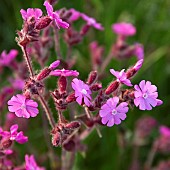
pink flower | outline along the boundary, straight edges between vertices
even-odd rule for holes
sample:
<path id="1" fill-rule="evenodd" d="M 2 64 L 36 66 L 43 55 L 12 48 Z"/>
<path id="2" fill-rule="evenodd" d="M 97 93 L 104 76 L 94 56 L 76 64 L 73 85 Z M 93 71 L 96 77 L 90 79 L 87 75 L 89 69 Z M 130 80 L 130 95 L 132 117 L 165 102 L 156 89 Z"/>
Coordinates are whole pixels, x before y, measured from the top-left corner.
<path id="1" fill-rule="evenodd" d="M 88 16 L 82 13 L 81 15 L 82 19 L 86 21 L 87 23 L 87 25 L 91 26 L 99 30 L 104 30 L 103 26 L 99 23 L 97 23 L 95 19 Z"/>
<path id="2" fill-rule="evenodd" d="M 139 85 L 140 86 L 136 85 L 134 86 L 135 90 L 134 94 L 135 96 L 134 103 L 137 108 L 139 105 L 139 109 L 142 110 L 151 110 L 153 106 L 154 107 L 157 106 L 161 100 L 157 99 L 158 95 L 157 88 L 154 84 L 153 86 L 150 81 L 148 81 L 142 80 Z"/>
<path id="3" fill-rule="evenodd" d="M 45 0 L 44 5 L 46 8 L 48 16 L 52 18 L 50 19 L 53 19 L 55 22 L 58 29 L 60 29 L 60 27 L 65 28 L 67 29 L 69 26 L 70 25 L 66 22 L 65 22 L 60 18 L 58 13 L 57 12 L 53 12 L 53 8 L 52 5 L 48 4 L 50 3 L 46 1 Z"/>
<path id="4" fill-rule="evenodd" d="M 5 66 L 9 66 L 10 63 L 15 59 L 18 54 L 18 51 L 14 49 L 10 50 L 10 51 L 7 55 L 6 51 L 3 51 L 0 56 L 0 65 Z"/>
<path id="5" fill-rule="evenodd" d="M 25 137 L 22 131 L 18 132 L 17 129 L 18 131 L 18 126 L 16 123 L 14 126 L 13 124 L 10 128 L 10 132 L 6 131 L 3 131 L 1 127 L 0 130 L 0 135 L 4 138 L 8 138 L 12 141 L 15 141 L 21 144 L 23 144 L 28 141 L 28 137 L 26 135 Z M 8 150 L 7 154 L 11 154 L 11 152 L 12 151 Z"/>
<path id="6" fill-rule="evenodd" d="M 136 43 L 134 47 L 135 48 L 134 51 L 134 55 L 136 55 L 138 59 L 139 60 L 144 58 L 144 48 L 142 44 Z"/>
<path id="7" fill-rule="evenodd" d="M 26 20 L 31 17 L 34 17 L 36 21 L 37 20 L 42 16 L 42 12 L 41 9 L 35 8 L 36 9 L 30 8 L 28 8 L 27 11 L 26 11 L 22 9 L 20 11 L 21 14 L 23 19 Z"/>
<path id="8" fill-rule="evenodd" d="M 83 103 L 84 100 L 85 105 L 89 106 L 91 105 L 91 101 L 89 100 L 91 100 L 91 96 L 90 96 L 92 92 L 91 91 L 89 86 L 82 81 L 76 78 L 74 78 L 72 82 L 72 87 L 75 91 L 76 102 L 77 100 L 78 104 L 82 105 L 81 104 Z"/>
<path id="9" fill-rule="evenodd" d="M 69 21 L 73 22 L 74 21 L 78 20 L 80 18 L 81 14 L 78 10 L 77 12 L 74 8 L 72 8 L 68 11 L 71 12 L 71 17 L 70 15 Z"/>
<path id="10" fill-rule="evenodd" d="M 11 79 L 13 78 L 9 79 L 10 82 L 13 88 L 17 90 L 22 90 L 24 87 L 25 81 L 22 79 L 17 78 L 19 79 Z"/>
<path id="11" fill-rule="evenodd" d="M 22 144 L 28 141 L 28 137 L 24 136 L 23 132 L 22 131 L 18 132 L 17 133 L 18 127 L 18 125 L 16 124 L 14 125 L 12 125 L 10 129 L 10 140 L 14 140 L 19 143 Z"/>
<path id="12" fill-rule="evenodd" d="M 114 125 L 115 124 L 117 125 L 121 123 L 121 120 L 125 120 L 126 116 L 126 114 L 128 111 L 128 103 L 124 102 L 123 102 L 118 105 L 119 101 L 119 98 L 118 97 L 114 97 L 109 99 L 108 99 L 104 105 L 102 106 L 100 111 L 99 112 L 100 117 L 102 118 L 102 122 L 103 124 L 107 124 L 108 127 L 110 127 Z"/>
<path id="13" fill-rule="evenodd" d="M 50 73 L 50 75 L 57 76 L 62 76 L 66 77 L 69 76 L 73 76 L 77 77 L 79 74 L 79 72 L 72 70 L 65 70 L 64 68 L 61 70 L 55 70 Z"/>
<path id="14" fill-rule="evenodd" d="M 128 79 L 127 78 L 125 71 L 124 73 L 125 69 L 123 69 L 119 72 L 114 70 L 115 69 L 110 69 L 110 71 L 117 79 L 117 81 L 128 86 L 132 86 L 131 81 Z"/>
<path id="15" fill-rule="evenodd" d="M 25 155 L 25 166 L 26 170 L 45 170 L 45 168 L 39 167 L 37 164 L 33 155 L 27 156 L 29 155 Z"/>
<path id="16" fill-rule="evenodd" d="M 164 136 L 169 136 L 170 138 L 170 128 L 169 128 L 165 126 L 160 126 L 159 129 L 160 134 Z"/>
<path id="17" fill-rule="evenodd" d="M 112 25 L 112 30 L 117 34 L 125 36 L 133 36 L 136 32 L 136 28 L 130 23 L 123 22 L 121 23 L 116 23 Z"/>
<path id="18" fill-rule="evenodd" d="M 37 108 L 38 106 L 38 104 L 34 101 L 29 99 L 25 99 L 27 98 L 23 95 L 19 94 L 17 95 L 12 97 L 8 102 L 8 108 L 10 112 L 15 112 L 16 116 L 19 117 L 29 118 L 32 117 L 36 117 L 39 112 Z"/>

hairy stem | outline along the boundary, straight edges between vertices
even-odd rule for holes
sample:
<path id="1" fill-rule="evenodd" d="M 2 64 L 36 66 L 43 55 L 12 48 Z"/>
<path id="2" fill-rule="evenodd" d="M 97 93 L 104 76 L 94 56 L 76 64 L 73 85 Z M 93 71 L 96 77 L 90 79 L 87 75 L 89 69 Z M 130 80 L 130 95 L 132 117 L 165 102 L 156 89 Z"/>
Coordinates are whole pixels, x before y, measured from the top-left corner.
<path id="1" fill-rule="evenodd" d="M 49 108 L 44 98 L 39 94 L 39 100 L 41 103 L 44 109 L 49 122 L 49 123 L 53 129 L 55 126 L 55 122 L 53 118 Z"/>
<path id="2" fill-rule="evenodd" d="M 33 69 L 31 63 L 30 59 L 27 53 L 26 46 L 21 46 L 21 48 L 23 52 L 23 54 L 25 58 L 29 71 L 31 77 L 34 77 Z"/>
<path id="3" fill-rule="evenodd" d="M 84 109 L 85 107 L 85 111 L 88 118 L 91 119 L 92 117 L 92 116 L 88 108 L 88 107 L 85 106 Z M 96 130 L 99 137 L 100 137 L 101 139 L 102 135 L 100 131 L 99 128 L 95 123 L 94 125 Z"/>
<path id="4" fill-rule="evenodd" d="M 55 25 L 54 24 L 53 22 L 53 29 L 54 35 L 55 49 L 56 54 L 59 60 L 60 58 L 61 60 L 61 54 L 60 45 L 60 41 L 59 43 L 60 40 L 58 31 Z"/>

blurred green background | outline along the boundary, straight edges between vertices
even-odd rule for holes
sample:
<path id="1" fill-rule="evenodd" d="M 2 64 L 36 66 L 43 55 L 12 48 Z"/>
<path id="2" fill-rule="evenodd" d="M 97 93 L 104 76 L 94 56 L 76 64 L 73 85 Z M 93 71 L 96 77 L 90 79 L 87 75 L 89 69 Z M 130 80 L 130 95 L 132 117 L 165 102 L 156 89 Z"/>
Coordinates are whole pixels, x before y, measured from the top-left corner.
<path id="1" fill-rule="evenodd" d="M 74 49 L 79 56 L 77 67 L 81 78 L 86 78 L 87 74 L 90 70 L 90 61 L 89 63 L 89 67 L 81 64 L 85 61 L 91 60 L 88 49 L 88 45 L 91 41 L 96 40 L 101 44 L 105 46 L 105 54 L 109 51 L 110 46 L 114 41 L 116 36 L 112 33 L 111 26 L 114 22 L 125 21 L 131 22 L 137 27 L 137 34 L 134 36 L 128 39 L 129 43 L 138 42 L 142 43 L 144 45 L 145 53 L 145 60 L 142 68 L 133 81 L 133 83 L 138 83 L 141 79 L 149 80 L 158 87 L 159 94 L 159 98 L 165 102 L 162 106 L 155 108 L 151 111 L 146 111 L 142 112 L 137 109 L 129 112 L 127 118 L 122 125 L 132 135 L 136 120 L 143 115 L 150 115 L 156 118 L 160 124 L 165 124 L 170 126 L 170 48 L 170 0 L 61 0 L 55 8 L 58 9 L 62 7 L 74 8 L 93 17 L 102 24 L 106 29 L 102 32 L 92 29 L 82 43 L 74 48 Z M 92 133 L 85 142 L 88 146 L 88 151 L 83 157 L 80 153 L 76 157 L 75 165 L 73 169 L 78 170 L 92 170 L 96 169 L 101 170 L 122 170 L 127 169 L 130 165 L 132 149 L 130 147 L 125 150 L 120 149 L 117 143 L 118 138 L 117 134 L 118 128 L 119 127 L 115 126 L 111 128 L 102 128 L 103 139 L 99 139 L 96 132 Z M 16 48 L 20 50 L 15 42 L 16 30 L 21 29 L 22 23 L 20 12 L 19 12 L 21 8 L 26 9 L 30 7 L 34 8 L 35 7 L 41 8 L 45 12 L 42 0 L 34 1 L 36 0 L 1 0 L 0 11 L 0 52 L 5 49 L 9 50 L 12 48 Z M 120 70 L 126 64 L 122 61 L 112 61 L 107 69 L 112 67 Z M 146 155 L 149 150 L 149 145 L 141 151 L 143 151 L 140 162 L 142 162 L 146 159 Z M 38 131 L 42 128 L 41 127 L 37 127 L 36 120 L 31 119 L 35 124 L 31 126 Z M 105 86 L 109 82 L 112 77 L 108 76 L 104 81 Z M 128 64 L 133 64 L 135 60 L 131 59 Z M 46 145 L 41 142 L 41 146 Z M 37 141 L 37 146 L 39 146 L 39 142 Z M 58 147 L 56 151 L 61 150 Z M 34 135 L 36 135 L 36 131 L 34 131 Z"/>

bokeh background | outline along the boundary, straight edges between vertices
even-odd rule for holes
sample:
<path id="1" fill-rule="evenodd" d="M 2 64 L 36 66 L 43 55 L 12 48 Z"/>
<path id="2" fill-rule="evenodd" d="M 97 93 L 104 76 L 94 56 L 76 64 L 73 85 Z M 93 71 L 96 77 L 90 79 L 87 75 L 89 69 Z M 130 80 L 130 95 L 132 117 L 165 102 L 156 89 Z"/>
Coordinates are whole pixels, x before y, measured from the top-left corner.
<path id="1" fill-rule="evenodd" d="M 143 67 L 133 80 L 133 83 L 138 83 L 141 79 L 149 80 L 158 87 L 159 97 L 165 102 L 162 106 L 155 108 L 151 111 L 139 111 L 138 109 L 128 112 L 128 118 L 122 123 L 121 127 L 125 128 L 128 133 L 127 139 L 132 137 L 136 120 L 143 115 L 150 115 L 157 119 L 160 124 L 170 125 L 170 0 L 61 0 L 55 8 L 58 9 L 62 7 L 70 8 L 74 8 L 93 17 L 102 24 L 106 29 L 102 32 L 92 29 L 91 30 L 81 44 L 76 46 L 73 51 L 78 57 L 77 68 L 80 73 L 80 78 L 85 79 L 89 71 L 91 70 L 88 44 L 96 39 L 100 44 L 105 46 L 105 53 L 107 54 L 112 43 L 114 42 L 116 37 L 111 30 L 111 25 L 116 22 L 123 21 L 127 21 L 133 23 L 137 29 L 137 34 L 134 36 L 128 39 L 129 43 L 139 42 L 144 45 L 145 53 L 145 58 Z M 118 144 L 118 132 L 120 127 L 115 126 L 111 128 L 106 127 L 102 128 L 103 138 L 100 139 L 95 132 L 90 135 L 84 143 L 88 145 L 88 151 L 84 154 L 77 153 L 76 157 L 74 170 L 92 170 L 96 169 L 101 170 L 124 170 L 129 168 L 132 157 L 132 147 L 129 146 L 125 149 L 121 149 Z M 15 41 L 16 31 L 17 29 L 21 29 L 22 23 L 22 19 L 19 11 L 21 8 L 26 9 L 30 7 L 35 8 L 33 7 L 41 8 L 45 13 L 45 9 L 43 5 L 43 0 L 1 0 L 0 11 L 0 51 L 1 53 L 4 49 L 9 50 L 14 47 L 20 51 L 20 56 L 23 56 Z M 47 148 L 42 139 L 41 118 L 39 115 L 37 119 L 31 119 L 29 130 L 31 134 L 30 145 L 28 146 L 19 146 L 20 150 L 20 158 L 18 159 L 24 160 L 24 149 L 35 152 L 38 151 L 39 154 L 44 153 Z M 112 60 L 106 70 L 108 73 L 109 68 L 121 69 L 128 64 L 133 64 L 137 59 L 133 58 L 128 61 L 120 61 Z M 151 143 L 141 149 L 140 159 L 141 163 L 145 162 Z M 104 86 L 113 78 L 108 75 L 104 81 Z M 157 164 L 158 157 L 164 159 L 163 155 L 158 155 L 153 165 Z M 57 148 L 55 153 L 60 153 L 61 148 Z M 165 159 L 169 156 L 167 155 Z"/>

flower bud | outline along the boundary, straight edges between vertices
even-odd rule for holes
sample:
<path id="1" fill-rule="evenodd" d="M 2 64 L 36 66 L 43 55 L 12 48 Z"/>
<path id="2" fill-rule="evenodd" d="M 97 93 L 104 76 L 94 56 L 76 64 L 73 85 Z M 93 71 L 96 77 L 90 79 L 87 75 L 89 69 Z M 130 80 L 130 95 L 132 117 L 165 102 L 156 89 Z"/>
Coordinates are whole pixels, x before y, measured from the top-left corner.
<path id="1" fill-rule="evenodd" d="M 67 85 L 67 81 L 65 76 L 61 76 L 58 80 L 58 88 L 61 93 L 65 92 L 66 90 Z"/>
<path id="2" fill-rule="evenodd" d="M 51 70 L 48 68 L 46 68 L 42 70 L 37 76 L 37 80 L 42 80 L 48 76 L 50 74 Z"/>
<path id="3" fill-rule="evenodd" d="M 74 151 L 75 149 L 76 144 L 75 143 L 73 140 L 72 140 L 68 141 L 68 142 L 63 144 L 64 149 L 68 151 Z"/>
<path id="4" fill-rule="evenodd" d="M 52 19 L 50 17 L 46 16 L 45 17 L 41 17 L 37 24 L 36 25 L 36 29 L 40 30 L 45 28 L 51 23 Z"/>
<path id="5" fill-rule="evenodd" d="M 90 84 L 94 83 L 95 79 L 96 81 L 97 75 L 97 71 L 91 71 L 88 78 L 87 83 L 87 84 L 92 85 Z"/>
<path id="6" fill-rule="evenodd" d="M 66 98 L 66 102 L 69 103 L 76 101 L 75 93 L 74 92 L 72 93 Z"/>
<path id="7" fill-rule="evenodd" d="M 74 122 L 68 123 L 64 126 L 66 127 L 64 128 L 72 130 L 79 128 L 81 124 L 79 123 L 81 122 L 76 121 L 72 121 Z"/>
<path id="8" fill-rule="evenodd" d="M 59 145 L 61 141 L 61 137 L 59 132 L 55 133 L 52 137 L 52 142 L 53 146 L 57 146 L 55 147 L 59 146 Z"/>
<path id="9" fill-rule="evenodd" d="M 97 84 L 92 85 L 90 88 L 92 91 L 97 91 L 101 89 L 102 87 L 102 85 L 97 83 Z"/>
<path id="10" fill-rule="evenodd" d="M 112 82 L 110 85 L 109 85 L 105 91 L 105 94 L 108 95 L 115 91 L 119 86 L 120 83 L 117 81 Z"/>
<path id="11" fill-rule="evenodd" d="M 88 25 L 84 25 L 81 30 L 80 33 L 80 35 L 85 36 L 83 35 L 87 34 L 88 30 L 89 32 L 90 26 Z"/>
<path id="12" fill-rule="evenodd" d="M 3 138 L 1 141 L 2 150 L 3 149 L 9 149 L 7 148 L 11 147 L 12 143 L 12 139 L 11 141 L 10 138 Z"/>

